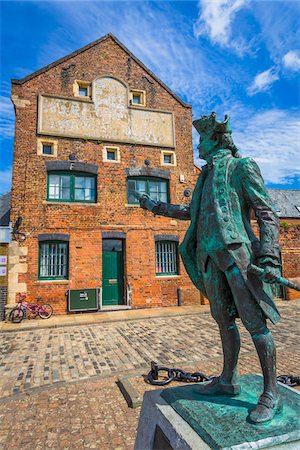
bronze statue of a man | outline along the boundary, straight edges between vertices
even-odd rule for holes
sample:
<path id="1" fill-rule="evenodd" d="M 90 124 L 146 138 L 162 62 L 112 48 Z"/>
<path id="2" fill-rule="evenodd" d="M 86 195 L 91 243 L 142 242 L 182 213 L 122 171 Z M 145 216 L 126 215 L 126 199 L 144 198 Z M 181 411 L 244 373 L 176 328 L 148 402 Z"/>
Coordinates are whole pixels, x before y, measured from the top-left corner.
<path id="1" fill-rule="evenodd" d="M 250 334 L 256 348 L 261 365 L 264 379 L 264 391 L 254 409 L 250 413 L 249 418 L 254 424 L 270 421 L 282 406 L 278 390 L 276 375 L 276 351 L 272 335 L 267 327 L 266 318 L 270 319 L 274 324 L 281 318 L 274 302 L 270 284 L 280 275 L 279 236 L 279 221 L 266 189 L 258 167 L 253 159 L 240 157 L 232 140 L 229 117 L 225 116 L 224 122 L 217 122 L 215 113 L 192 122 L 200 135 L 199 156 L 207 161 L 200 174 L 189 207 L 155 202 L 145 194 L 140 199 L 141 206 L 155 214 L 191 221 L 184 240 L 180 246 L 180 251 L 186 270 L 196 287 L 209 299 L 212 316 L 219 326 L 224 356 L 224 364 L 222 374 L 210 382 L 198 387 L 200 395 L 214 394 L 237 395 L 240 391 L 237 375 L 237 365 L 240 346 L 240 339 L 235 320 L 239 317 Z M 254 210 L 260 229 L 260 240 L 256 237 L 251 227 L 250 220 L 252 210 Z M 263 278 L 248 271 L 249 264 L 255 264 L 264 269 Z"/>

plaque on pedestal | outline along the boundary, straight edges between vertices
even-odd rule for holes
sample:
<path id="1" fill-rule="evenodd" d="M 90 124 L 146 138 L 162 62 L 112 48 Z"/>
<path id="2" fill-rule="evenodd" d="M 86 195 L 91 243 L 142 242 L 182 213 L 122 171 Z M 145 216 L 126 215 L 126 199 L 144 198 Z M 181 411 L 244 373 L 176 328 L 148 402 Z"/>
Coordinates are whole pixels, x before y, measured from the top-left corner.
<path id="1" fill-rule="evenodd" d="M 240 378 L 241 394 L 234 397 L 219 395 L 204 396 L 197 393 L 197 384 L 148 392 L 145 392 L 135 446 L 135 450 L 207 450 L 211 449 L 228 450 L 249 450 L 266 448 L 280 450 L 300 450 L 300 425 L 299 421 L 300 403 L 300 393 L 295 390 L 283 385 L 278 386 L 283 399 L 284 409 L 271 422 L 258 425 L 250 423 L 247 418 L 250 410 L 255 406 L 262 391 L 263 378 L 258 375 L 245 375 Z"/>

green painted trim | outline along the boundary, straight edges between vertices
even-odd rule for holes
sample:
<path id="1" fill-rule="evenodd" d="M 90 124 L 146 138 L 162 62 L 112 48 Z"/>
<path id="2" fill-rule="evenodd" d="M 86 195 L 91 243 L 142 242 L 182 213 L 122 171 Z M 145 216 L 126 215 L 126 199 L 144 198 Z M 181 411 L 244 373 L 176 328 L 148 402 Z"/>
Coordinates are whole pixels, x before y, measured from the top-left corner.
<path id="1" fill-rule="evenodd" d="M 179 257 L 179 253 L 178 248 L 179 246 L 177 241 L 165 240 L 157 240 L 159 241 L 155 241 L 155 263 L 156 261 L 156 248 L 157 244 L 162 243 L 173 243 L 175 244 L 176 252 L 176 261 L 177 271 L 175 272 L 156 272 L 156 276 L 160 277 L 169 276 L 179 275 L 181 274 L 180 272 L 179 261 L 180 261 Z"/>
<path id="2" fill-rule="evenodd" d="M 128 204 L 131 205 L 138 205 L 139 207 L 139 201 L 137 200 L 134 202 L 130 202 L 129 196 L 128 181 L 134 180 L 145 181 L 146 181 L 146 193 L 150 196 L 149 181 L 157 181 L 166 183 L 167 187 L 167 204 L 170 200 L 170 197 L 169 180 L 164 178 L 154 177 L 148 176 L 150 177 L 144 176 L 129 176 L 128 175 L 126 185 L 127 183 L 127 196 Z"/>
<path id="3" fill-rule="evenodd" d="M 50 240 L 48 241 L 42 241 L 38 243 L 38 280 L 68 280 L 69 278 L 69 242 L 67 241 Z M 54 277 L 45 277 L 41 276 L 40 272 L 41 266 L 41 246 L 44 244 L 50 244 L 48 243 L 55 244 L 53 243 L 58 243 L 60 244 L 65 243 L 67 246 L 67 257 L 66 272 L 66 276 L 64 277 L 52 276 Z"/>
<path id="4" fill-rule="evenodd" d="M 93 174 L 88 174 L 85 172 L 81 172 L 59 171 L 48 171 L 47 174 L 47 201 L 55 202 L 57 203 L 64 202 L 69 203 L 67 202 L 74 203 L 97 203 L 97 176 Z M 49 181 L 51 175 L 65 175 L 70 177 L 70 199 L 55 199 L 49 197 Z M 95 181 L 94 196 L 93 200 L 81 200 L 75 199 L 75 176 L 80 176 L 86 178 L 93 178 Z"/>

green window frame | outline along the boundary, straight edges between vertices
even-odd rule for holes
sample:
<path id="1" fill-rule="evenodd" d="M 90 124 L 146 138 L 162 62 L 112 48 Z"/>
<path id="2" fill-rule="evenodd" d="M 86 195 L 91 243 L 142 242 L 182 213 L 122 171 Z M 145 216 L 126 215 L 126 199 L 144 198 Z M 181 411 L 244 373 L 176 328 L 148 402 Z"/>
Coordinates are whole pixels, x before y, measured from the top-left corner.
<path id="1" fill-rule="evenodd" d="M 68 279 L 69 265 L 69 243 L 65 241 L 43 241 L 39 243 L 39 255 L 38 278 L 40 280 L 53 280 Z"/>
<path id="2" fill-rule="evenodd" d="M 47 173 L 47 200 L 53 202 L 67 202 L 90 203 L 96 203 L 97 199 L 97 189 L 96 176 L 92 174 L 88 174 L 84 172 L 74 172 L 52 171 Z"/>
<path id="3" fill-rule="evenodd" d="M 154 201 L 169 202 L 169 182 L 167 179 L 154 177 L 134 176 L 136 177 L 128 177 L 127 180 L 128 204 L 134 204 L 139 205 L 139 200 L 135 196 L 135 192 L 142 194 L 147 193 Z"/>
<path id="4" fill-rule="evenodd" d="M 176 275 L 180 274 L 179 273 L 179 269 L 178 246 L 178 242 L 167 240 L 160 240 L 155 242 L 156 269 L 156 276 Z"/>

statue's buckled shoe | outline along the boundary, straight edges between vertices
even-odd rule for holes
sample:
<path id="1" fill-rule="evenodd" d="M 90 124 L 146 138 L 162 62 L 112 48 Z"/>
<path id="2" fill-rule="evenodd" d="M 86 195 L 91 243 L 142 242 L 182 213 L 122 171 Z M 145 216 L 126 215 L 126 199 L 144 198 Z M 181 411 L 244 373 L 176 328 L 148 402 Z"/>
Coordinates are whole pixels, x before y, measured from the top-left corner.
<path id="1" fill-rule="evenodd" d="M 197 388 L 197 393 L 203 395 L 222 395 L 235 396 L 240 394 L 241 388 L 240 390 L 240 385 L 234 384 L 227 384 L 223 383 L 220 381 L 220 377 L 215 377 L 212 381 L 198 385 Z"/>
<path id="2" fill-rule="evenodd" d="M 278 395 L 275 399 L 272 395 L 268 393 L 263 393 L 260 398 L 255 408 L 249 413 L 249 418 L 252 423 L 258 424 L 262 423 L 267 422 L 273 419 L 276 414 L 282 410 L 282 398 Z"/>

